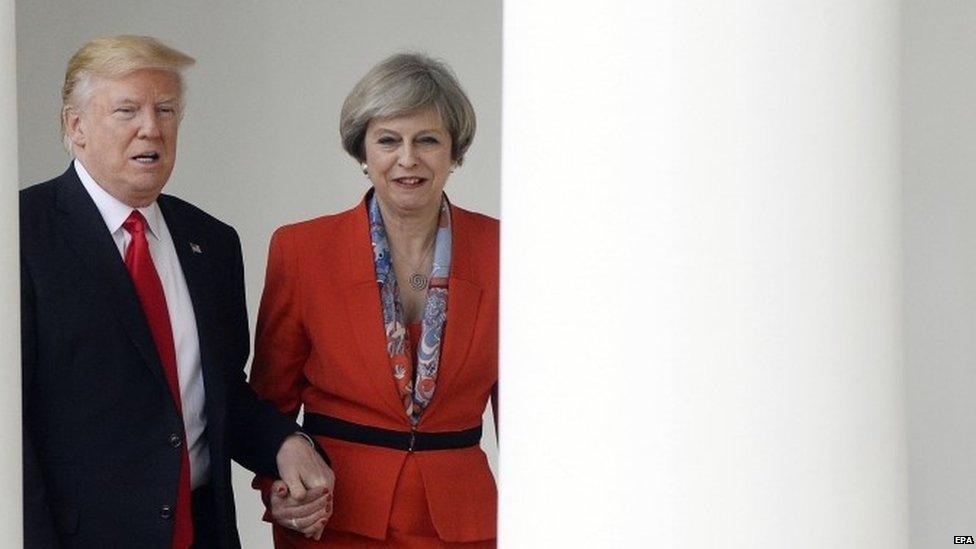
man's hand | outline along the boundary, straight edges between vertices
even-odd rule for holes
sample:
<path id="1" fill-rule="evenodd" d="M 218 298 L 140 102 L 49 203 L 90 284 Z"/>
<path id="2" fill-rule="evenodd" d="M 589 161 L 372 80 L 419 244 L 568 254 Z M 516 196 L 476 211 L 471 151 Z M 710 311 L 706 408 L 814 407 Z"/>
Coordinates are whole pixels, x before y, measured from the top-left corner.
<path id="1" fill-rule="evenodd" d="M 335 481 L 335 475 L 317 452 L 305 438 L 298 434 L 287 437 L 276 455 L 276 459 L 281 479 L 274 483 L 271 495 L 272 515 L 280 525 L 303 533 L 308 537 L 319 538 L 332 513 L 332 497 Z"/>

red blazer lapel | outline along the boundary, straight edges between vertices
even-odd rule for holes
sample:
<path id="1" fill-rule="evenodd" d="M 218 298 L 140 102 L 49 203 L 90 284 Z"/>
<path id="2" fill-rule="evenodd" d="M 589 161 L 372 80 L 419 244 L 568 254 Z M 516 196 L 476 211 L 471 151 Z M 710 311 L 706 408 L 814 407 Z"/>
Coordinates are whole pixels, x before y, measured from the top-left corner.
<path id="1" fill-rule="evenodd" d="M 395 414 L 401 416 L 407 422 L 406 413 L 399 399 L 390 365 L 379 295 L 375 272 L 365 199 L 350 214 L 349 222 L 344 224 L 344 232 L 337 240 L 350 254 L 344 270 L 342 297 L 345 305 L 345 314 L 352 328 L 355 341 L 363 360 L 364 370 L 371 379 L 378 393 L 378 398 Z"/>
<path id="2" fill-rule="evenodd" d="M 482 292 L 481 286 L 475 282 L 476 263 L 478 259 L 478 252 L 471 243 L 470 232 L 472 228 L 465 213 L 452 205 L 452 238 L 451 271 L 444 338 L 438 370 L 437 384 L 433 398 L 421 419 L 422 426 L 424 417 L 435 411 L 442 400 L 438 395 L 450 395 L 451 384 L 457 379 L 464 367 L 478 315 Z"/>
<path id="3" fill-rule="evenodd" d="M 377 396 L 391 412 L 403 418 L 405 425 L 408 420 L 397 393 L 386 348 L 386 339 L 374 266 L 365 200 L 352 210 L 336 242 L 350 253 L 342 271 L 342 295 L 346 317 L 352 327 L 353 337 L 364 364 L 364 370 L 377 390 Z M 465 212 L 452 205 L 452 260 L 446 324 L 435 393 L 429 407 L 425 410 L 420 423 L 439 407 L 441 400 L 450 400 L 451 386 L 463 371 L 478 317 L 483 290 L 476 275 L 479 260 L 497 261 L 497 258 L 482 258 L 472 241 L 471 231 L 476 229 Z"/>

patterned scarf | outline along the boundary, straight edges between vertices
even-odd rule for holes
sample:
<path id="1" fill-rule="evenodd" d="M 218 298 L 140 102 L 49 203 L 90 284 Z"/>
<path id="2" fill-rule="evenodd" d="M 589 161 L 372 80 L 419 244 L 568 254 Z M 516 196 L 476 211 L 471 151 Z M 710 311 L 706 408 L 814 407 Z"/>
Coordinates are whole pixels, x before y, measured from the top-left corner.
<path id="1" fill-rule="evenodd" d="M 370 196 L 368 205 L 370 229 L 376 275 L 379 286 L 388 353 L 396 386 L 407 415 L 412 425 L 416 426 L 424 409 L 428 406 L 435 391 L 444 325 L 446 320 L 448 293 L 448 284 L 451 262 L 451 222 L 449 205 L 446 197 L 442 199 L 434 250 L 433 261 L 422 319 L 422 328 L 420 342 L 416 351 L 416 368 L 415 372 L 409 357 L 413 354 L 403 319 L 403 314 L 387 236 L 376 196 Z"/>

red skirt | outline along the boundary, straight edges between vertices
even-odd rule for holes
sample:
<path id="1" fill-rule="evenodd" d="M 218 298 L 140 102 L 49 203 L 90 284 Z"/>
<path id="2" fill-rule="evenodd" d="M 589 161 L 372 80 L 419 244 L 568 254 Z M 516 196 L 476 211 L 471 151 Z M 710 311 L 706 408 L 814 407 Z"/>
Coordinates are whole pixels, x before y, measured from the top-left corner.
<path id="1" fill-rule="evenodd" d="M 428 510 L 426 494 L 420 471 L 412 454 L 407 456 L 396 485 L 386 540 L 379 540 L 352 533 L 333 530 L 327 527 L 321 540 L 307 539 L 300 533 L 275 525 L 273 529 L 274 544 L 277 549 L 334 548 L 343 549 L 381 548 L 424 549 L 430 548 L 495 549 L 496 539 L 465 543 L 447 542 L 439 538 Z"/>

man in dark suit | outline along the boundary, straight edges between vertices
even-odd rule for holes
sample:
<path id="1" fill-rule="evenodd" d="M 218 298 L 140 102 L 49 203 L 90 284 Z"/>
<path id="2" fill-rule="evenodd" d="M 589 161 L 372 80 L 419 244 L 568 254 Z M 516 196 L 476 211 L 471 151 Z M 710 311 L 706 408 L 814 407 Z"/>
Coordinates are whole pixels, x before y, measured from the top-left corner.
<path id="1" fill-rule="evenodd" d="M 21 225 L 25 545 L 29 547 L 144 548 L 238 547 L 231 482 L 231 458 L 259 474 L 282 478 L 300 513 L 282 520 L 291 528 L 316 537 L 331 513 L 332 471 L 297 425 L 257 398 L 246 383 L 243 368 L 250 352 L 240 245 L 236 231 L 183 200 L 160 194 L 174 166 L 177 132 L 183 108 L 182 71 L 193 59 L 148 37 L 120 36 L 93 40 L 81 48 L 70 60 L 63 90 L 62 130 L 75 159 L 64 175 L 21 191 Z"/>

